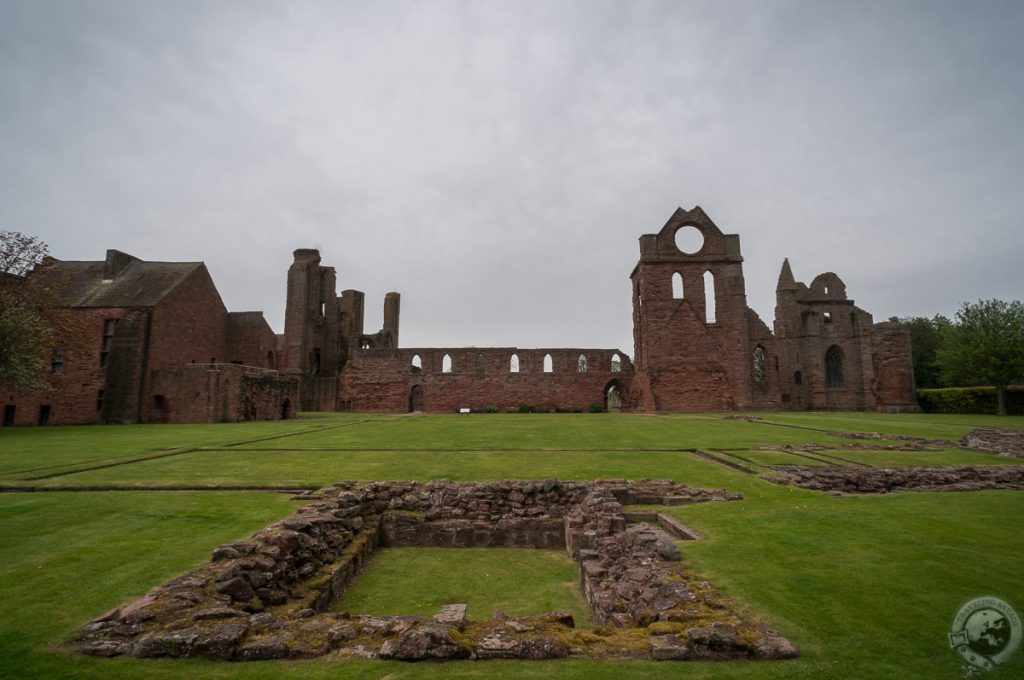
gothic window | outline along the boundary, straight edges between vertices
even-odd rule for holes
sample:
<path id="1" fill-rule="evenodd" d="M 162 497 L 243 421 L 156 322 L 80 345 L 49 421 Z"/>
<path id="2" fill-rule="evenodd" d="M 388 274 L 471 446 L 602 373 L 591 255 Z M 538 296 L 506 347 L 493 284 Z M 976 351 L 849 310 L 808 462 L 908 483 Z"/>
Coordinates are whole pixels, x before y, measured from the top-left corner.
<path id="1" fill-rule="evenodd" d="M 411 373 L 416 374 L 421 373 L 422 369 L 422 362 L 420 356 L 417 354 L 412 358 L 411 363 Z"/>
<path id="2" fill-rule="evenodd" d="M 753 378 L 756 383 L 764 383 L 766 378 L 766 353 L 764 348 L 760 345 L 755 347 L 753 354 Z"/>
<path id="3" fill-rule="evenodd" d="M 477 374 L 483 374 L 485 366 L 484 365 L 484 358 L 482 354 L 478 354 L 475 361 L 475 370 Z"/>
<path id="4" fill-rule="evenodd" d="M 674 299 L 684 299 L 684 288 L 682 274 L 676 271 L 672 276 L 672 295 Z"/>
<path id="5" fill-rule="evenodd" d="M 578 359 L 577 363 L 578 373 L 586 373 L 588 369 L 587 364 L 587 358 L 585 354 L 581 354 Z"/>
<path id="6" fill-rule="evenodd" d="M 520 365 L 519 358 L 517 354 L 513 354 L 510 359 L 510 364 L 509 371 L 512 373 L 518 373 L 520 370 Z"/>
<path id="7" fill-rule="evenodd" d="M 841 349 L 837 346 L 833 345 L 827 351 L 825 355 L 826 381 L 826 387 L 831 388 L 839 388 L 843 386 L 843 354 Z"/>
<path id="8" fill-rule="evenodd" d="M 64 355 L 65 351 L 63 347 L 57 347 L 54 351 L 51 367 L 53 374 L 62 374 L 64 370 Z"/>
<path id="9" fill-rule="evenodd" d="M 611 359 L 611 372 L 621 372 L 621 358 L 616 352 Z"/>
<path id="10" fill-rule="evenodd" d="M 453 369 L 452 360 L 449 354 L 445 354 L 442 360 L 442 373 L 452 373 Z"/>
<path id="11" fill-rule="evenodd" d="M 707 324 L 712 324 L 716 322 L 716 305 L 715 282 L 714 274 L 707 270 L 704 274 L 705 298 L 705 320 Z"/>
<path id="12" fill-rule="evenodd" d="M 552 358 L 550 354 L 546 354 L 543 359 L 543 372 L 548 373 L 553 373 L 553 362 Z"/>
<path id="13" fill-rule="evenodd" d="M 793 381 L 795 385 L 802 385 L 802 374 L 799 370 L 795 372 L 793 377 Z"/>

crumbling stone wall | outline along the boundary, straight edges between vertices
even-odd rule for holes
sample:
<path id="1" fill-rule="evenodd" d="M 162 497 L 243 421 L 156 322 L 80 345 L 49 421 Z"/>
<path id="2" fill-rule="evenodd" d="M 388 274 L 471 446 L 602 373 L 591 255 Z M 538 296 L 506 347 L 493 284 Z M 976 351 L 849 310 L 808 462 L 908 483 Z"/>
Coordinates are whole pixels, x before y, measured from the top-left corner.
<path id="1" fill-rule="evenodd" d="M 514 410 L 524 405 L 546 410 L 565 409 L 584 410 L 595 404 L 605 409 L 608 390 L 614 385 L 621 396 L 625 394 L 632 379 L 632 365 L 626 353 L 612 349 L 426 348 L 404 348 L 399 350 L 355 350 L 341 378 L 342 407 L 349 410 L 453 412 L 460 408 Z M 552 372 L 544 372 L 544 356 L 551 356 Z M 518 359 L 518 372 L 510 371 L 512 355 Z M 443 372 L 445 355 L 451 360 L 451 372 Z M 580 356 L 586 357 L 586 371 L 580 371 Z M 619 359 L 617 371 L 612 370 L 612 360 L 617 355 Z M 419 359 L 420 368 L 413 367 L 414 357 Z"/>
<path id="2" fill-rule="evenodd" d="M 328 654 L 413 660 L 428 658 L 554 658 L 570 654 L 651 656 L 661 659 L 710 658 L 789 658 L 797 651 L 771 628 L 742 621 L 677 565 L 678 549 L 652 527 L 627 528 L 621 503 L 656 502 L 671 504 L 740 498 L 720 490 L 699 490 L 666 481 L 541 482 L 465 483 L 438 482 L 340 483 L 324 491 L 321 499 L 246 539 L 214 549 L 210 562 L 149 592 L 145 597 L 103 614 L 82 629 L 71 646 L 81 652 L 104 656 L 131 654 L 139 657 L 194 656 L 240 661 L 273 658 L 305 658 Z M 573 617 L 556 612 L 511 620 L 500 614 L 490 621 L 469 622 L 463 604 L 447 607 L 432 618 L 355 616 L 326 613 L 380 544 L 422 545 L 434 540 L 451 546 L 500 545 L 519 547 L 565 545 L 584 566 L 581 581 L 598 619 L 612 627 L 586 633 L 576 632 Z"/>
<path id="3" fill-rule="evenodd" d="M 197 364 L 185 366 L 169 366 L 153 372 L 150 382 L 153 396 L 144 407 L 144 422 L 179 423 L 210 422 L 231 422 L 249 420 L 276 420 L 293 416 L 298 397 L 298 381 L 292 377 L 278 375 L 274 370 L 255 371 L 249 367 L 226 364 L 206 365 Z"/>

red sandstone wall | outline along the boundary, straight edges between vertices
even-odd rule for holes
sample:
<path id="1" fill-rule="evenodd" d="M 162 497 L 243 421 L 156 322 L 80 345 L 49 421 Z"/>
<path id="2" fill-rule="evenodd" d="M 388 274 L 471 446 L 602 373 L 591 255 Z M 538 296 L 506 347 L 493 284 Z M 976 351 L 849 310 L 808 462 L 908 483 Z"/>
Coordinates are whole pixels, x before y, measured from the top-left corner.
<path id="1" fill-rule="evenodd" d="M 226 356 L 227 362 L 272 369 L 276 369 L 277 359 L 277 338 L 261 312 L 232 312 L 227 315 L 228 324 Z"/>
<path id="2" fill-rule="evenodd" d="M 42 404 L 50 406 L 50 425 L 100 423 L 101 411 L 98 407 L 99 392 L 104 389 L 106 370 L 100 367 L 100 352 L 105 319 L 120 319 L 125 311 L 120 309 L 66 309 L 59 312 L 66 333 L 57 343 L 65 348 L 63 374 L 51 375 L 53 390 L 25 391 L 10 390 L 1 393 L 4 405 L 11 404 L 15 406 L 15 425 L 37 425 Z"/>
<path id="3" fill-rule="evenodd" d="M 206 268 L 203 264 L 191 274 L 160 302 L 153 310 L 149 343 L 148 366 L 150 370 L 193 363 L 228 362 L 227 349 L 227 311 Z"/>
<path id="4" fill-rule="evenodd" d="M 909 330 L 899 322 L 892 321 L 873 324 L 873 350 L 875 381 L 873 387 L 877 410 L 883 411 L 916 412 L 921 411 L 916 399 L 911 350 L 911 339 Z"/>
<path id="5" fill-rule="evenodd" d="M 614 382 L 626 400 L 633 372 L 628 356 L 621 351 L 601 349 L 433 348 L 412 348 L 392 350 L 356 350 L 342 374 L 340 401 L 344 410 L 389 411 L 409 411 L 412 387 L 419 385 L 422 390 L 422 411 L 453 412 L 460 408 L 482 408 L 495 407 L 502 411 L 516 410 L 523 404 L 545 409 L 585 409 L 592 404 L 604 405 L 606 388 Z M 544 354 L 552 355 L 553 370 L 550 374 L 543 371 Z M 443 358 L 447 354 L 452 358 L 452 373 L 442 373 Z M 621 360 L 621 371 L 611 371 L 611 359 L 616 352 Z M 519 356 L 519 373 L 509 372 L 512 354 Z M 587 372 L 579 372 L 577 362 L 581 353 L 587 357 Z M 413 356 L 420 356 L 422 367 L 419 372 L 412 371 Z"/>
<path id="6" fill-rule="evenodd" d="M 751 345 L 749 341 L 750 311 L 747 306 L 738 236 L 723 234 L 699 207 L 689 211 L 678 210 L 658 233 L 643 235 L 640 240 L 640 259 L 632 276 L 634 287 L 634 335 L 638 357 L 637 409 L 657 411 L 720 411 L 743 410 L 751 407 Z M 688 254 L 680 251 L 675 242 L 676 231 L 691 226 L 703 233 L 703 245 L 697 253 Z M 683 298 L 673 298 L 672 277 L 678 272 L 683 278 Z M 715 303 L 714 319 L 710 320 L 706 302 L 707 292 L 713 296 Z M 714 291 L 705 291 L 705 271 L 714 275 Z"/>
<path id="7" fill-rule="evenodd" d="M 269 374 L 247 374 L 244 368 L 221 364 L 215 370 L 196 363 L 195 365 L 171 367 L 153 372 L 151 379 L 154 394 L 163 395 L 163 409 L 157 409 L 151 399 L 146 403 L 145 422 L 182 423 L 213 422 L 230 422 L 246 420 L 276 420 L 293 415 L 298 393 L 296 380 Z"/>

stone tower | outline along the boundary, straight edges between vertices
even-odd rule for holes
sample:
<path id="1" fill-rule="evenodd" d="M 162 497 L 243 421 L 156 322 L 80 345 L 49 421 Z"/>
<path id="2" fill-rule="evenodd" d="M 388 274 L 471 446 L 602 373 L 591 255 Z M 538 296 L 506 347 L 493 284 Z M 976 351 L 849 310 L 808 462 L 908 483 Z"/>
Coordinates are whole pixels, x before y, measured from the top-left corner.
<path id="1" fill-rule="evenodd" d="M 632 273 L 636 379 L 632 396 L 635 409 L 651 411 L 704 411 L 748 409 L 751 405 L 751 324 L 770 346 L 770 332 L 747 307 L 739 235 L 724 235 L 699 206 L 688 211 L 678 208 L 659 233 L 640 236 L 640 259 Z"/>
<path id="2" fill-rule="evenodd" d="M 336 276 L 334 267 L 322 267 L 319 251 L 312 249 L 300 249 L 293 252 L 294 260 L 288 271 L 283 356 L 285 373 L 300 378 L 300 409 L 304 411 L 335 411 L 336 407 L 338 375 L 342 364 L 340 313 L 336 291 Z"/>

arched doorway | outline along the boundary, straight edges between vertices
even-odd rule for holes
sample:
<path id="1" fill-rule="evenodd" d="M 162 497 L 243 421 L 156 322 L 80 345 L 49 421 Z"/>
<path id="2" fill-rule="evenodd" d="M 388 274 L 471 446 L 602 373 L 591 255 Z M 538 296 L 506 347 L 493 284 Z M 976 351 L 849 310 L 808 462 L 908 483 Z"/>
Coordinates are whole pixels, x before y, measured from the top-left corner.
<path id="1" fill-rule="evenodd" d="M 423 389 L 421 385 L 416 385 L 411 388 L 409 399 L 409 413 L 423 411 Z"/>
<path id="2" fill-rule="evenodd" d="M 286 398 L 282 403 L 281 412 L 281 419 L 284 420 L 291 418 L 291 408 L 290 399 Z"/>
<path id="3" fill-rule="evenodd" d="M 620 412 L 622 407 L 622 394 L 616 381 L 611 381 L 605 388 L 604 394 L 605 410 L 608 412 Z"/>

